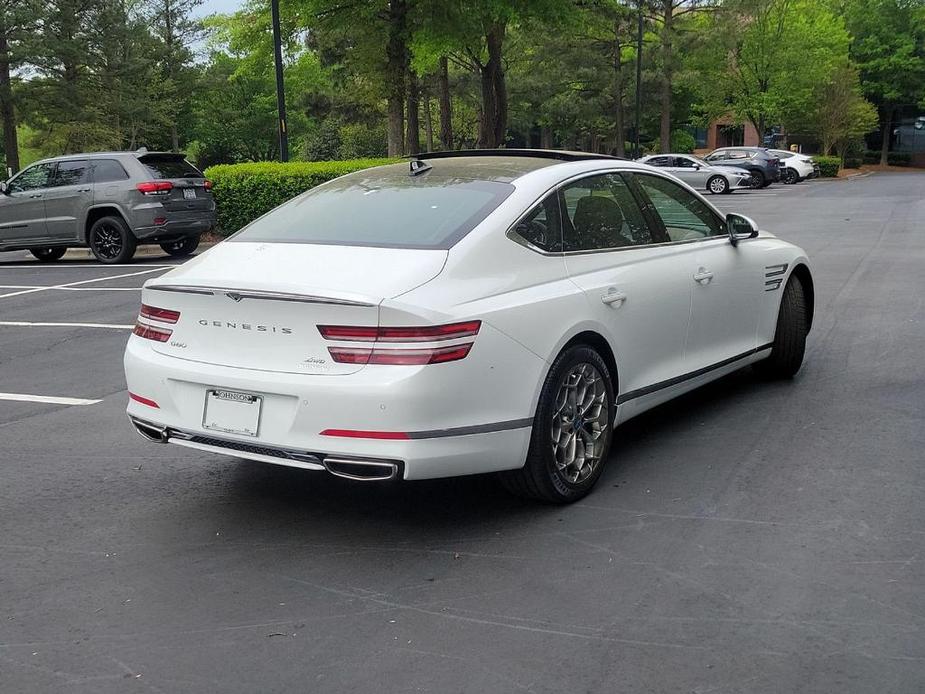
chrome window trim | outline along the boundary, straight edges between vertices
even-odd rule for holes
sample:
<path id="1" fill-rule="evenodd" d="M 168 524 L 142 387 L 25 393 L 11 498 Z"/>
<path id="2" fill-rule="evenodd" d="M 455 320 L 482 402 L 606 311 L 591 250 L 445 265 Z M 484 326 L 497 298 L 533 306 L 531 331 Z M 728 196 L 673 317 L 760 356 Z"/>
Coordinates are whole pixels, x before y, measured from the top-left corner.
<path id="1" fill-rule="evenodd" d="M 552 192 L 579 179 L 601 175 L 627 173 L 633 174 L 637 173 L 659 177 L 677 185 L 677 181 L 653 167 L 654 171 L 621 168 L 599 170 L 577 174 L 565 179 L 550 187 L 532 202 L 527 208 L 505 231 L 505 235 L 512 241 L 540 255 L 548 257 L 563 257 L 577 255 L 630 251 L 651 248 L 657 248 L 720 240 L 729 241 L 728 235 L 706 236 L 702 238 L 599 249 L 551 252 L 543 250 L 526 240 L 515 231 L 517 226 Z M 701 196 L 696 190 L 692 192 L 724 223 L 724 216 L 708 201 Z"/>

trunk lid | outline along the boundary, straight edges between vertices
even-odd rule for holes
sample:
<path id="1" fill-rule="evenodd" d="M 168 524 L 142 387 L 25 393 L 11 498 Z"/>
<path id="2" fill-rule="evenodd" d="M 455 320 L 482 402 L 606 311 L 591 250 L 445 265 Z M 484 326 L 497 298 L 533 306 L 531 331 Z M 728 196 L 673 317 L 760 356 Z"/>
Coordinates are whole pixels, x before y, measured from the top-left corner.
<path id="1" fill-rule="evenodd" d="M 218 246 L 166 274 L 145 284 L 142 300 L 146 305 L 181 312 L 175 325 L 153 324 L 173 331 L 168 341 L 151 343 L 156 351 L 174 357 L 226 366 L 289 373 L 340 375 L 358 372 L 364 365 L 333 362 L 327 349 L 333 343 L 322 338 L 318 325 L 378 326 L 380 302 L 421 285 L 439 275 L 448 254 L 445 250 L 396 249 L 279 243 L 250 243 L 231 241 Z"/>

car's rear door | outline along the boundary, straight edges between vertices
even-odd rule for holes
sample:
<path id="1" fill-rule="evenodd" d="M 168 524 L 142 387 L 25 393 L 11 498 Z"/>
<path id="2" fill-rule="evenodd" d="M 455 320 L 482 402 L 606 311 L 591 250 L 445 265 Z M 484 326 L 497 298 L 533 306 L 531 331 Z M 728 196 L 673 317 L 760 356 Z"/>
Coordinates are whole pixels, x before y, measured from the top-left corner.
<path id="1" fill-rule="evenodd" d="M 633 176 L 672 241 L 687 248 L 684 274 L 691 291 L 691 318 L 686 345 L 685 369 L 689 374 L 755 350 L 761 296 L 764 288 L 764 273 L 761 259 L 753 240 L 741 241 L 736 247 L 730 243 L 723 219 L 696 195 L 666 178 L 640 173 Z"/>
<path id="2" fill-rule="evenodd" d="M 54 170 L 54 163 L 40 163 L 27 168 L 10 181 L 6 193 L 0 196 L 0 243 L 4 244 L 31 241 L 45 241 L 48 236 L 45 219 L 45 194 Z"/>
<path id="3" fill-rule="evenodd" d="M 49 239 L 57 241 L 77 241 L 80 231 L 79 227 L 86 216 L 86 211 L 92 203 L 93 197 L 90 179 L 90 165 L 88 159 L 75 159 L 59 161 L 49 186 L 45 194 L 45 206 L 46 222 Z"/>
<path id="4" fill-rule="evenodd" d="M 595 324 L 603 327 L 614 350 L 619 372 L 620 393 L 636 392 L 675 377 L 683 372 L 685 343 L 690 311 L 691 284 L 687 270 L 687 248 L 654 245 L 665 241 L 646 219 L 624 177 L 617 173 L 590 175 L 565 184 L 560 192 L 566 269 L 570 278 L 583 292 Z"/>

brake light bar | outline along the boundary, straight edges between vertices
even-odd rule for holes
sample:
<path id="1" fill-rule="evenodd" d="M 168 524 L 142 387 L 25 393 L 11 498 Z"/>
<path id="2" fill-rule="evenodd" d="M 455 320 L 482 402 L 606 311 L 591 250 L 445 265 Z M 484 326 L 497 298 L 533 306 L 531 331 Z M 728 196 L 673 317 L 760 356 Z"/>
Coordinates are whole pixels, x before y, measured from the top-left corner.
<path id="1" fill-rule="evenodd" d="M 180 316 L 180 312 L 151 306 L 142 304 L 140 311 L 141 316 L 148 319 L 173 324 L 177 323 Z"/>
<path id="2" fill-rule="evenodd" d="M 159 342 L 166 342 L 170 337 L 173 331 L 140 323 L 136 323 L 133 332 L 134 335 Z"/>
<path id="3" fill-rule="evenodd" d="M 322 325 L 317 327 L 324 339 L 342 341 L 371 342 L 420 342 L 443 341 L 475 336 L 479 332 L 481 321 L 476 320 L 457 323 L 433 326 L 397 327 L 345 326 Z"/>
<path id="4" fill-rule="evenodd" d="M 173 188 L 173 184 L 169 181 L 150 181 L 148 182 L 137 183 L 136 187 L 143 195 L 166 195 Z"/>
<path id="5" fill-rule="evenodd" d="M 435 348 L 399 349 L 331 347 L 327 348 L 333 360 L 338 363 L 392 365 L 424 365 L 449 362 L 465 358 L 474 344 L 470 342 L 462 344 Z"/>

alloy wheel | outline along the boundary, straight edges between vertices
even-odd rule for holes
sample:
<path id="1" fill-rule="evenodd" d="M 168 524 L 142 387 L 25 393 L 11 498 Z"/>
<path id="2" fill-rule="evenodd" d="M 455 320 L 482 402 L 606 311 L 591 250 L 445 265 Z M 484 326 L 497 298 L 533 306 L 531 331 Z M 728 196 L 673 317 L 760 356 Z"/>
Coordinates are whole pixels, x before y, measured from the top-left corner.
<path id="1" fill-rule="evenodd" d="M 105 224 L 99 227 L 96 231 L 93 238 L 93 250 L 100 256 L 107 259 L 114 259 L 121 253 L 123 246 L 122 236 L 119 229 L 113 225 Z"/>
<path id="2" fill-rule="evenodd" d="M 723 179 L 719 177 L 714 177 L 709 184 L 710 191 L 713 193 L 718 194 L 724 193 L 728 185 L 728 183 Z"/>
<path id="3" fill-rule="evenodd" d="M 609 425 L 609 404 L 607 400 L 607 390 L 601 373 L 591 363 L 580 363 L 571 368 L 560 383 L 551 424 L 551 443 L 556 467 L 569 483 L 579 483 L 588 478 L 601 463 Z"/>

